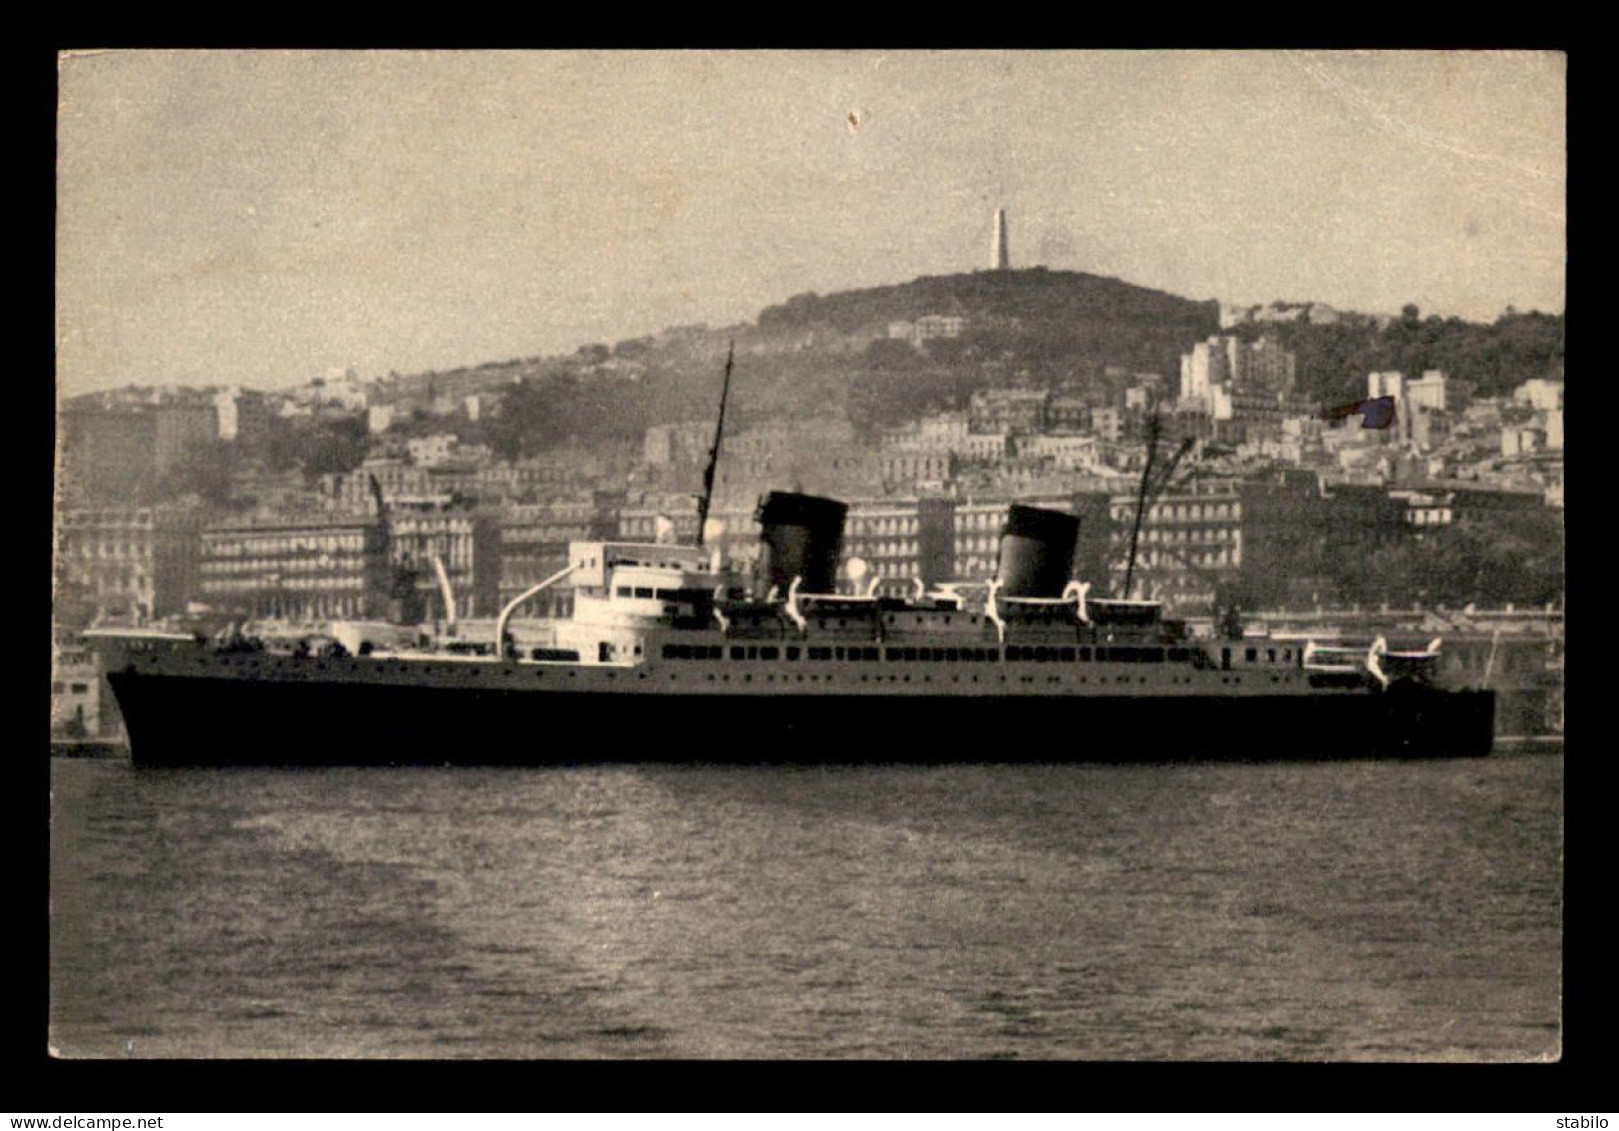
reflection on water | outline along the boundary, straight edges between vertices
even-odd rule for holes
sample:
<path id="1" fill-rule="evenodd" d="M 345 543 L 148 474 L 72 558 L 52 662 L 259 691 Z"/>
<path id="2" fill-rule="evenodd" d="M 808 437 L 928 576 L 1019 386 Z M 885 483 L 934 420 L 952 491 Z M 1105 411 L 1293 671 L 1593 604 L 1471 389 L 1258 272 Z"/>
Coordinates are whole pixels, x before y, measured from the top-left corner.
<path id="1" fill-rule="evenodd" d="M 1152 1058 L 1193 1059 L 1538 1059 L 1558 1052 L 1562 755 L 1536 754 L 1471 761 L 1261 765 L 991 767 L 198 770 L 136 771 L 123 763 L 53 762 L 52 1043 L 67 1056 Z"/>

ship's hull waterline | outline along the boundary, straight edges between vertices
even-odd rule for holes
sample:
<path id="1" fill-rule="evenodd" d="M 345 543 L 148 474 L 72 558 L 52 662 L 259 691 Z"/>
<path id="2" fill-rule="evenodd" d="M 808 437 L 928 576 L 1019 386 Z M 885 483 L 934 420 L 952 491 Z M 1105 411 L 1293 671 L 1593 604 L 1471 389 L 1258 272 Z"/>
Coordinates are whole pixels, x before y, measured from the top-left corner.
<path id="1" fill-rule="evenodd" d="M 630 695 L 607 690 L 532 690 L 403 682 L 343 683 L 309 680 L 224 679 L 125 669 L 109 676 L 123 712 L 136 765 L 559 765 L 609 763 L 877 764 L 1137 762 L 1483 756 L 1492 746 L 1493 692 L 1396 688 L 1387 692 L 1223 696 L 1127 694 L 933 694 L 880 696 L 818 690 L 818 694 L 649 691 Z"/>

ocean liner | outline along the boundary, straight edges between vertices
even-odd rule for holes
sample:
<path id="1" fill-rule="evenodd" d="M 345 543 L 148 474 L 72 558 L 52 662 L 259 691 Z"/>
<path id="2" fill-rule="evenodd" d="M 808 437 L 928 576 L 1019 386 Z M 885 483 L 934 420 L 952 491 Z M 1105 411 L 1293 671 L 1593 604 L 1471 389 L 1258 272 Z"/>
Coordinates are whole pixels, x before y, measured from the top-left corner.
<path id="1" fill-rule="evenodd" d="M 586 540 L 570 544 L 569 565 L 506 603 L 487 642 L 437 638 L 412 626 L 336 626 L 326 646 L 276 649 L 240 634 L 91 632 L 128 729 L 132 758 L 137 765 L 564 764 L 610 762 L 1038 762 L 1484 755 L 1492 746 L 1493 692 L 1438 687 L 1439 640 L 1414 651 L 1391 651 L 1381 637 L 1363 645 L 1246 636 L 1233 620 L 1215 637 L 1196 637 L 1156 601 L 1123 599 L 1097 599 L 1073 573 L 1080 518 L 1061 512 L 1013 504 L 1001 534 L 996 577 L 978 591 L 965 584 L 917 589 L 908 599 L 879 596 L 880 576 L 855 595 L 835 591 L 847 505 L 810 494 L 772 492 L 760 501 L 761 556 L 747 576 L 701 545 L 720 451 L 735 350 L 726 362 L 715 435 L 698 501 L 696 546 Z M 574 590 L 574 612 L 546 647 L 519 650 L 506 628 L 522 603 L 565 580 Z M 1148 505 L 1157 439 L 1153 421 L 1136 522 Z M 387 505 L 373 479 L 380 522 Z"/>
<path id="2" fill-rule="evenodd" d="M 574 587 L 575 611 L 548 647 L 518 651 L 505 628 L 521 597 L 507 605 L 490 640 L 479 645 L 391 647 L 370 640 L 281 653 L 255 641 L 168 634 L 100 636 L 136 764 L 558 764 L 612 762 L 1041 762 L 1483 756 L 1491 746 L 1492 692 L 1441 688 L 1434 679 L 1439 646 L 1392 652 L 1381 638 L 1363 647 L 1243 635 L 1238 629 L 1199 638 L 1152 600 L 1097 599 L 1072 574 L 1079 519 L 1066 513 L 1014 505 L 1002 532 L 997 574 L 978 594 L 948 586 L 901 599 L 877 596 L 877 577 L 858 595 L 835 592 L 845 504 L 816 496 L 775 492 L 760 504 L 761 556 L 750 578 L 702 547 L 598 541 L 571 543 L 569 566 L 522 597 L 566 580 Z"/>

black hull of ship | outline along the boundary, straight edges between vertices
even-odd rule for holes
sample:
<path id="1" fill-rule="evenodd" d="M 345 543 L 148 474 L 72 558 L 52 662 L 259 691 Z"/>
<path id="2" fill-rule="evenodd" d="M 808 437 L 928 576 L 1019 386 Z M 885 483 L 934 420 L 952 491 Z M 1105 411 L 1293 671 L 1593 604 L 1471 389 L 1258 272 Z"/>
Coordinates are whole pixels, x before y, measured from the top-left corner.
<path id="1" fill-rule="evenodd" d="M 520 692 L 448 687 L 213 679 L 120 672 L 109 675 L 129 731 L 132 759 L 138 765 L 579 765 L 608 763 L 885 764 L 1243 761 L 1484 756 L 1492 746 L 1493 692 L 1396 688 L 1388 693 L 1230 697 L 1076 696 L 1019 697 L 790 695 L 621 695 L 593 692 Z"/>

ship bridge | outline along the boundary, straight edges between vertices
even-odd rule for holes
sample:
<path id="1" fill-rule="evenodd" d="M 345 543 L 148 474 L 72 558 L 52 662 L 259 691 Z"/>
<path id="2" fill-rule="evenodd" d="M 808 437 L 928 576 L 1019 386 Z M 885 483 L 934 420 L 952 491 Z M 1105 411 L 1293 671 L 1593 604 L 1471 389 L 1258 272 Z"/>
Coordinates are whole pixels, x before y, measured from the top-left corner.
<path id="1" fill-rule="evenodd" d="M 711 625 L 716 601 L 745 596 L 736 574 L 723 563 L 717 550 L 660 543 L 601 542 L 572 542 L 569 554 L 571 581 L 575 590 L 574 620 L 558 631 L 558 645 L 574 650 L 583 659 L 609 663 L 636 663 L 642 658 L 645 633 L 658 627 L 699 628 Z"/>

